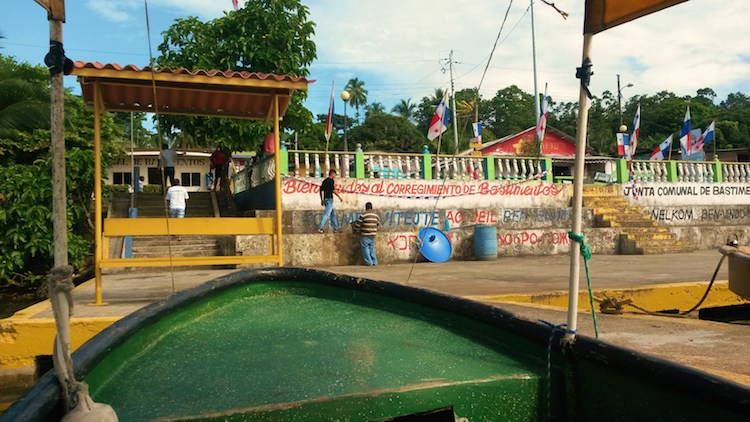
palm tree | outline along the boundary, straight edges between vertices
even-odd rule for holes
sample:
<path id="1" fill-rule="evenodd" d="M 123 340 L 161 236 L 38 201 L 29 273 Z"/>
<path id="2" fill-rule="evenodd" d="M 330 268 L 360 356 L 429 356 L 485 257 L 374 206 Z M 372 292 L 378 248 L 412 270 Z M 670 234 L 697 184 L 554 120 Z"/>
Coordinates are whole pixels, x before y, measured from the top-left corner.
<path id="1" fill-rule="evenodd" d="M 44 85 L 34 81 L 32 76 L 25 74 L 27 68 L 32 69 L 27 65 L 17 65 L 13 59 L 0 57 L 0 129 L 32 130 L 49 126 L 50 116 L 49 94 Z"/>
<path id="2" fill-rule="evenodd" d="M 415 114 L 416 109 L 417 105 L 411 102 L 411 98 L 405 100 L 401 100 L 397 105 L 393 107 L 392 112 L 411 121 Z"/>
<path id="3" fill-rule="evenodd" d="M 367 97 L 368 91 L 364 87 L 365 83 L 357 78 L 349 79 L 345 89 L 349 92 L 350 96 L 350 104 L 356 108 L 356 115 L 357 121 L 359 124 L 360 118 L 359 108 L 362 106 L 366 106 L 367 102 Z"/>
<path id="4" fill-rule="evenodd" d="M 374 102 L 367 106 L 366 107 L 365 119 L 367 120 L 372 116 L 380 114 L 385 114 L 385 109 L 382 103 L 378 102 Z"/>

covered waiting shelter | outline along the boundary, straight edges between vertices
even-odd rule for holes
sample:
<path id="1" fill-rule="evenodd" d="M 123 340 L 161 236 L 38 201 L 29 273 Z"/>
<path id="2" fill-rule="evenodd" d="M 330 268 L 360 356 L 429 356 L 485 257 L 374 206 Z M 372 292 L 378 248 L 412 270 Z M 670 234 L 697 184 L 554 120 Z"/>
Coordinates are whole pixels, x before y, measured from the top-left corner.
<path id="1" fill-rule="evenodd" d="M 306 78 L 271 74 L 212 70 L 156 69 L 78 61 L 72 74 L 78 76 L 85 102 L 94 108 L 95 194 L 95 253 L 96 303 L 101 305 L 101 269 L 105 267 L 134 267 L 180 265 L 216 265 L 272 262 L 282 266 L 280 171 L 280 152 L 279 121 L 287 109 L 295 90 L 306 90 L 309 82 Z M 222 218 L 221 225 L 213 218 L 161 219 L 132 219 L 110 218 L 102 221 L 100 116 L 106 111 L 135 112 L 233 118 L 272 121 L 275 138 L 275 183 L 276 189 L 275 218 Z M 109 237 L 132 235 L 271 235 L 270 254 L 254 256 L 214 256 L 192 257 L 137 258 L 124 259 L 112 258 L 107 255 Z"/>

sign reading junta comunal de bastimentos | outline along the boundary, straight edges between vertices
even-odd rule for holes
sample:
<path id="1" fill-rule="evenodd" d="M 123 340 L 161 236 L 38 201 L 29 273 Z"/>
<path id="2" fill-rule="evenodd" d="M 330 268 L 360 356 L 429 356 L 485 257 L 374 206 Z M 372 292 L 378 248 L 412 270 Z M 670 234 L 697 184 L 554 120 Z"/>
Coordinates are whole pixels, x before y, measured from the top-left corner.
<path id="1" fill-rule="evenodd" d="M 664 206 L 687 205 L 750 205 L 750 184 L 743 183 L 637 183 L 635 184 L 622 184 L 622 194 L 632 205 L 660 205 Z"/>
<path id="2" fill-rule="evenodd" d="M 337 189 L 345 202 L 335 201 L 336 206 L 342 209 L 362 209 L 366 202 L 372 202 L 374 207 L 381 208 L 421 209 L 437 204 L 437 209 L 458 208 L 519 207 L 567 207 L 571 197 L 571 189 L 569 185 L 554 184 L 536 180 L 521 182 L 507 182 L 474 180 L 464 181 L 385 179 L 336 179 Z M 320 207 L 319 186 L 323 179 L 317 178 L 304 179 L 288 177 L 282 182 L 282 204 L 285 209 L 314 209 Z"/>

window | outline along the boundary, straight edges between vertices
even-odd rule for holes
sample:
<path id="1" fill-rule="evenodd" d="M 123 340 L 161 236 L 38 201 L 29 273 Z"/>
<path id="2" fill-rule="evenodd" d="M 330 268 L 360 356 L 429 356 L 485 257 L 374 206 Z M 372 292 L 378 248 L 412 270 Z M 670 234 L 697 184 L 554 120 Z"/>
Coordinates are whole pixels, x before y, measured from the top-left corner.
<path id="1" fill-rule="evenodd" d="M 182 185 L 186 187 L 191 187 L 189 186 L 197 187 L 201 187 L 201 173 L 191 173 L 183 172 L 180 176 L 180 180 Z"/>
<path id="2" fill-rule="evenodd" d="M 130 172 L 113 172 L 113 184 L 116 185 L 130 185 L 132 182 L 132 177 Z"/>
<path id="3" fill-rule="evenodd" d="M 160 185 L 162 184 L 162 176 L 159 168 L 157 167 L 149 167 L 148 169 L 147 180 L 147 184 L 151 184 Z"/>

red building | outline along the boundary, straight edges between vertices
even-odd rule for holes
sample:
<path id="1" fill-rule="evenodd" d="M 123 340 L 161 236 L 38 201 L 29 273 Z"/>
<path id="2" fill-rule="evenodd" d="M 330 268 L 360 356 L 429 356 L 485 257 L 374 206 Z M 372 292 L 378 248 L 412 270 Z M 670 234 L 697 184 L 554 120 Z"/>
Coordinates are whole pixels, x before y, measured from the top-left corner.
<path id="1" fill-rule="evenodd" d="M 526 143 L 533 143 L 535 136 L 535 127 L 531 127 L 519 133 L 483 144 L 481 151 L 483 155 L 512 155 L 516 156 L 523 155 L 522 152 Z M 567 134 L 547 125 L 547 128 L 542 146 L 542 155 L 556 157 L 575 157 L 576 142 L 575 138 Z"/>

